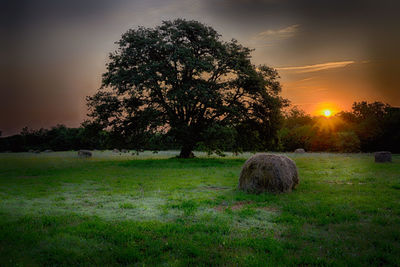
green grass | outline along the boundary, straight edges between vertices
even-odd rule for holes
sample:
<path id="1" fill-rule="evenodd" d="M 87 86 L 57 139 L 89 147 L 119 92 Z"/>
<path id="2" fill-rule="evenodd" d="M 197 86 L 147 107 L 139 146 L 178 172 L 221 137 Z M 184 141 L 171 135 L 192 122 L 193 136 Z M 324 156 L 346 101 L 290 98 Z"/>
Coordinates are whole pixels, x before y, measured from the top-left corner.
<path id="1" fill-rule="evenodd" d="M 238 178 L 242 164 L 250 154 L 213 158 L 201 153 L 199 158 L 187 160 L 170 158 L 178 152 L 143 153 L 139 156 L 96 151 L 91 159 L 78 159 L 75 152 L 62 152 L 42 154 L 16 153 L 0 154 L 0 266 L 96 265 L 185 266 L 189 265 L 258 266 L 316 265 L 329 266 L 363 266 L 400 265 L 400 155 L 394 155 L 392 163 L 375 164 L 371 154 L 328 154 L 324 153 L 288 154 L 297 164 L 301 180 L 297 190 L 288 194 L 246 194 L 237 190 Z"/>

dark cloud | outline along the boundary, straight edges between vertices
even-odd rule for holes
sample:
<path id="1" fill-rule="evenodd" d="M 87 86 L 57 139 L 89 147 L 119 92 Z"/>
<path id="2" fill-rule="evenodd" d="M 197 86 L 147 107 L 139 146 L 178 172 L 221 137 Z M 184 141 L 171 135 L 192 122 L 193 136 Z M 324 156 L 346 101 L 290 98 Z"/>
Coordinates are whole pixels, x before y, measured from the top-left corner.
<path id="1" fill-rule="evenodd" d="M 54 21 L 59 20 L 63 21 L 68 20 L 82 19 L 86 20 L 92 17 L 103 16 L 112 13 L 113 10 L 119 8 L 120 6 L 129 1 L 89 0 L 82 1 L 78 0 L 61 1 L 43 0 L 28 0 L 16 1 L 10 0 L 1 2 L 2 10 L 2 17 L 1 21 L 11 24 L 26 24 L 34 22 L 47 21 Z"/>

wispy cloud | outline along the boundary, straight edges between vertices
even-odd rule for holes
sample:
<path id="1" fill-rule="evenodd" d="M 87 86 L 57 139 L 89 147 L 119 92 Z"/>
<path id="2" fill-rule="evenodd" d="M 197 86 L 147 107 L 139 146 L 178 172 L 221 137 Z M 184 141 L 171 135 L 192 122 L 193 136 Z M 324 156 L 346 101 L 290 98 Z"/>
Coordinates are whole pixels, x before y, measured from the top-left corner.
<path id="1" fill-rule="evenodd" d="M 274 38 L 283 39 L 291 37 L 298 31 L 300 25 L 299 24 L 295 24 L 281 29 L 273 30 L 269 30 L 271 29 L 258 33 L 255 37 L 255 39 L 261 40 L 262 39 L 267 39 Z"/>
<path id="2" fill-rule="evenodd" d="M 312 80 L 313 80 L 317 77 L 308 77 L 310 78 L 305 78 L 297 81 L 295 82 L 300 82 L 298 83 L 303 82 L 304 82 Z"/>
<path id="3" fill-rule="evenodd" d="M 289 71 L 293 71 L 297 73 L 303 73 L 314 72 L 331 69 L 345 67 L 351 64 L 355 63 L 355 61 L 341 61 L 339 62 L 330 62 L 319 64 L 301 66 L 287 67 L 275 68 L 278 70 Z"/>

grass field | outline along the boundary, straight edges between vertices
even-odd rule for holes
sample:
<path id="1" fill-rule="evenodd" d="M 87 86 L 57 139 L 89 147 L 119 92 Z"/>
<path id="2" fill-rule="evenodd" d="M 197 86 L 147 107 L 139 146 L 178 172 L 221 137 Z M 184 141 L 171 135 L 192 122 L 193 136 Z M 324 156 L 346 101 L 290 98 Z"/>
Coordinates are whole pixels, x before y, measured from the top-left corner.
<path id="1" fill-rule="evenodd" d="M 137 156 L 107 152 L 94 152 L 94 158 L 78 159 L 75 152 L 56 152 L 39 154 L 19 153 L 0 154 L 0 266 L 63 265 L 67 266 L 90 265 L 186 266 L 191 265 L 255 266 L 306 265 L 363 266 L 400 265 L 400 155 L 394 155 L 392 163 L 375 164 L 371 154 L 328 154 L 322 153 L 288 154 L 297 164 L 301 180 L 297 189 L 292 193 L 251 195 L 237 191 L 238 178 L 242 164 L 250 154 L 220 158 L 211 158 L 201 154 L 199 158 L 186 160 L 171 158 L 176 152 L 147 153 Z"/>

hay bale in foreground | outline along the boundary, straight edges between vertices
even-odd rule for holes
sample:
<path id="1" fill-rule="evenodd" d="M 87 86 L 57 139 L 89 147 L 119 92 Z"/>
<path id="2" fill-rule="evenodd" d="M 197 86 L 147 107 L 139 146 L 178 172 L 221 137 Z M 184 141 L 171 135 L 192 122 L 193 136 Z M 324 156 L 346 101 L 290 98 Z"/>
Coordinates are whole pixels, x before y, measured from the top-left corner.
<path id="1" fill-rule="evenodd" d="M 296 165 L 292 160 L 285 156 L 260 153 L 262 154 L 257 154 L 248 159 L 243 166 L 240 174 L 239 185 L 239 189 L 251 193 L 274 192 L 290 192 L 299 183 L 299 179 Z"/>
<path id="2" fill-rule="evenodd" d="M 78 156 L 81 158 L 85 158 L 90 157 L 92 156 L 92 152 L 88 150 L 79 150 L 78 152 Z"/>
<path id="3" fill-rule="evenodd" d="M 305 150 L 303 148 L 299 148 L 294 151 L 296 153 L 302 153 L 300 154 L 305 153 Z"/>
<path id="4" fill-rule="evenodd" d="M 375 162 L 379 163 L 386 162 L 392 162 L 392 157 L 391 152 L 387 151 L 381 151 L 379 152 L 375 152 L 374 157 L 375 155 Z"/>

